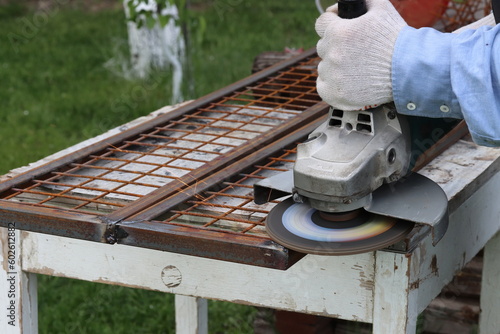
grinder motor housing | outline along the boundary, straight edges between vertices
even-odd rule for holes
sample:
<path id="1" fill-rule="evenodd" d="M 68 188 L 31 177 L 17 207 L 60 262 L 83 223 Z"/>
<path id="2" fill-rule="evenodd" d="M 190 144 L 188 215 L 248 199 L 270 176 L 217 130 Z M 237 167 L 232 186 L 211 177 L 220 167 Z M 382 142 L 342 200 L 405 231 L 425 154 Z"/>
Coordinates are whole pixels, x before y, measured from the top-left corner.
<path id="1" fill-rule="evenodd" d="M 371 201 L 371 193 L 385 183 L 395 182 L 407 174 L 410 165 L 411 149 L 408 124 L 405 117 L 397 114 L 394 108 L 389 105 L 385 105 L 366 111 L 353 111 L 345 112 L 331 108 L 328 120 L 309 136 L 309 140 L 297 146 L 297 156 L 293 171 L 293 176 L 295 199 L 300 201 L 301 196 L 307 198 L 311 206 L 318 210 L 326 212 L 339 212 L 351 210 L 366 206 Z"/>

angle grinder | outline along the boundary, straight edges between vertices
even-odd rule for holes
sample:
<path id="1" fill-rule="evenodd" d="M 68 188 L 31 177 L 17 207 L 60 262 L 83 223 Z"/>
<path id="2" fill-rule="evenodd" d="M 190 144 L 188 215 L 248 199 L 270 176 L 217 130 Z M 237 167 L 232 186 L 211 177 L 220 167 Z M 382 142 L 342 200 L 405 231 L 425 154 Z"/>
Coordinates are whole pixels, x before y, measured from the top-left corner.
<path id="1" fill-rule="evenodd" d="M 392 103 L 369 110 L 361 111 L 344 111 L 331 108 L 327 120 L 309 135 L 308 139 L 297 147 L 296 161 L 292 171 L 281 173 L 258 182 L 254 187 L 254 199 L 257 204 L 262 204 L 274 199 L 290 195 L 271 210 L 266 220 L 266 229 L 272 239 L 290 249 L 305 253 L 325 255 L 348 255 L 381 249 L 402 240 L 413 228 L 415 224 L 427 224 L 433 228 L 434 243 L 438 241 L 447 229 L 448 220 L 447 199 L 442 189 L 431 180 L 410 170 L 422 151 L 415 147 L 423 141 L 420 129 L 425 128 L 430 119 L 409 118 L 397 113 Z M 339 0 L 339 16 L 350 20 L 366 13 L 365 0 Z M 441 124 L 430 127 L 453 127 L 450 123 L 441 120 Z"/>

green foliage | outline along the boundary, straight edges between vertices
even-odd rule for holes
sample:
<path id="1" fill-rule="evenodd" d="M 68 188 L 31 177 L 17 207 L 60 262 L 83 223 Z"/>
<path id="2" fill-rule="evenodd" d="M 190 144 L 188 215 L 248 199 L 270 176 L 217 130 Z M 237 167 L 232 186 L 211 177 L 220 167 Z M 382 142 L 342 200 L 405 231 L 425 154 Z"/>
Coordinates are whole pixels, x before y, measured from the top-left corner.
<path id="1" fill-rule="evenodd" d="M 61 278 L 51 278 L 44 276 L 39 276 L 39 326 L 41 334 L 45 333 L 74 334 L 97 333 L 101 334 L 130 333 L 144 334 L 153 333 L 175 333 L 175 319 L 173 295 L 162 293 L 80 281 Z"/>

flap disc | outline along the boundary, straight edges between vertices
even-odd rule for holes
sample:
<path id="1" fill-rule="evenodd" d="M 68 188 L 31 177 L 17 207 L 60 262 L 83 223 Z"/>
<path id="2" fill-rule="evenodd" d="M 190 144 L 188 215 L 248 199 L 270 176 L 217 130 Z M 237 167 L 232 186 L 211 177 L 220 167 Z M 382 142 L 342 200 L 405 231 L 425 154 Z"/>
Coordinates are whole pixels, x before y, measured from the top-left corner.
<path id="1" fill-rule="evenodd" d="M 266 229 L 271 238 L 282 245 L 298 252 L 325 255 L 345 255 L 362 253 L 383 248 L 402 240 L 413 228 L 414 223 L 374 214 L 361 210 L 355 214 L 342 214 L 340 219 L 331 219 L 329 214 L 324 214 L 304 203 L 295 203 L 291 197 L 273 207 L 266 220 Z"/>

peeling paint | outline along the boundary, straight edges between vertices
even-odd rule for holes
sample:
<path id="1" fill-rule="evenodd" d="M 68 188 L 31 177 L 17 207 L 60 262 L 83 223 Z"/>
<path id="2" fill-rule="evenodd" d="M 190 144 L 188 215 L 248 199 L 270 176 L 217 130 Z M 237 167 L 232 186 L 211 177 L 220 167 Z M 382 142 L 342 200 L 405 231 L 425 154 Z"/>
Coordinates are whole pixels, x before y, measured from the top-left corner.
<path id="1" fill-rule="evenodd" d="M 416 280 L 418 281 L 413 282 L 409 285 L 409 289 L 412 290 L 418 289 L 420 285 L 420 280 Z"/>
<path id="2" fill-rule="evenodd" d="M 0 228 L 0 242 L 2 255 L 0 259 L 2 259 L 1 264 L 4 271 L 7 272 L 9 271 L 8 268 L 7 256 L 8 252 L 7 246 L 7 242 L 5 242 L 7 239 L 7 235 L 8 231 L 7 228 Z"/>
<path id="3" fill-rule="evenodd" d="M 354 264 L 351 268 L 358 271 L 359 275 L 359 284 L 360 288 L 361 288 L 371 291 L 374 289 L 374 282 L 373 277 L 368 277 L 364 271 L 364 270 L 363 266 L 356 264 Z"/>
<path id="4" fill-rule="evenodd" d="M 439 276 L 439 271 L 437 263 L 437 256 L 434 254 L 432 257 L 431 263 L 430 266 L 431 272 L 436 275 Z"/>

